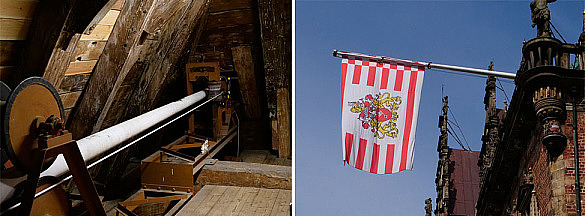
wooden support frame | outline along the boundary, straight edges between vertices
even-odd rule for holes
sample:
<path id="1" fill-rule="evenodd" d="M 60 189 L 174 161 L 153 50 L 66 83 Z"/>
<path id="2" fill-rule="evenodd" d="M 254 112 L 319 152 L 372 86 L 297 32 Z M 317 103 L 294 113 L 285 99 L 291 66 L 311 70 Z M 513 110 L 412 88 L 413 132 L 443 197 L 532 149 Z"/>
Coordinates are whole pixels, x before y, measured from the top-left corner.
<path id="1" fill-rule="evenodd" d="M 180 192 L 164 191 L 153 191 L 141 189 L 125 201 L 119 203 L 116 209 L 115 216 L 124 215 L 137 215 L 131 211 L 133 211 L 141 205 L 146 204 L 169 202 L 179 200 L 178 205 L 182 203 L 179 201 L 185 201 L 191 198 L 192 194 Z"/>
<path id="2" fill-rule="evenodd" d="M 27 174 L 26 186 L 24 192 L 21 206 L 19 208 L 18 214 L 24 216 L 29 215 L 32 208 L 36 191 L 36 186 L 40 176 L 41 171 L 45 158 L 52 158 L 58 156 L 59 154 L 63 154 L 71 172 L 74 180 L 78 187 L 88 212 L 93 216 L 101 215 L 105 216 L 106 214 L 101 201 L 86 166 L 76 141 L 71 141 L 49 147 L 47 144 L 47 140 L 42 140 L 38 143 L 40 148 L 33 150 L 34 166 Z"/>
<path id="3" fill-rule="evenodd" d="M 220 73 L 219 62 L 203 62 L 201 63 L 190 63 L 186 64 L 185 69 L 187 94 L 193 94 L 193 82 L 197 81 L 197 79 L 201 78 L 205 78 L 209 81 L 220 81 Z M 189 125 L 188 134 L 195 134 L 195 127 L 194 120 L 195 122 L 194 114 L 189 115 Z M 213 71 L 208 71 L 210 67 Z"/>
<path id="4" fill-rule="evenodd" d="M 196 158 L 177 151 L 184 148 L 199 147 L 189 144 L 184 144 L 190 139 L 188 135 L 181 137 L 170 144 L 161 148 L 161 150 L 152 154 L 141 162 L 141 180 L 142 188 L 149 189 L 176 191 L 181 191 L 191 193 L 194 191 L 194 174 L 200 170 L 205 164 L 205 159 L 211 158 L 237 135 L 236 131 L 237 127 L 233 127 L 228 131 L 228 135 L 214 145 L 210 145 L 209 151 L 201 153 Z"/>

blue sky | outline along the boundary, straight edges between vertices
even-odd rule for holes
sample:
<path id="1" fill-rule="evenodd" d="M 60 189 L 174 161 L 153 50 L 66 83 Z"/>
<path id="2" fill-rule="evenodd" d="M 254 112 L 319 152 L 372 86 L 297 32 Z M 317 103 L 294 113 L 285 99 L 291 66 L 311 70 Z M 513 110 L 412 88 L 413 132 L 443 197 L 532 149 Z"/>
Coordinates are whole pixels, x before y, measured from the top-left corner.
<path id="1" fill-rule="evenodd" d="M 399 58 L 486 69 L 490 62 L 494 60 L 495 70 L 515 73 L 521 61 L 522 41 L 532 39 L 537 31 L 531 27 L 529 1 L 308 1 L 297 1 L 295 18 L 296 98 L 295 205 L 296 215 L 424 215 L 424 199 L 433 197 L 433 208 L 436 196 L 434 183 L 438 156 L 436 151 L 439 133 L 437 126 L 441 107 L 442 85 L 444 94 L 449 96 L 449 104 L 472 149 L 479 152 L 485 115 L 483 100 L 486 77 L 447 73 L 432 69 L 425 72 L 417 129 L 413 170 L 390 175 L 375 175 L 342 165 L 340 107 L 340 81 L 341 59 L 332 57 L 332 49 Z M 560 0 L 549 5 L 553 23 L 569 43 L 575 43 L 582 30 L 585 1 L 566 1 Z M 502 85 L 510 99 L 515 85 L 511 80 L 502 79 Z M 504 94 L 498 90 L 498 107 L 503 107 Z M 460 148 L 451 137 L 450 147 Z"/>

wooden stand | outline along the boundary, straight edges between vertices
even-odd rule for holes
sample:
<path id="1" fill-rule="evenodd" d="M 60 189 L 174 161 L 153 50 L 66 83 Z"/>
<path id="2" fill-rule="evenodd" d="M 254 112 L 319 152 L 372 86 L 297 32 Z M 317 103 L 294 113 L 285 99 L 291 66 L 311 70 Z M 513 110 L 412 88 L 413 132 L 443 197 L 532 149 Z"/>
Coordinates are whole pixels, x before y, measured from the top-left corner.
<path id="1" fill-rule="evenodd" d="M 28 170 L 26 182 L 21 204 L 19 208 L 19 215 L 28 216 L 32 208 L 35 197 L 36 189 L 42 168 L 44 162 L 46 158 L 52 158 L 58 156 L 59 154 L 63 154 L 71 172 L 74 180 L 78 187 L 88 212 L 93 216 L 106 215 L 106 213 L 99 197 L 76 142 L 70 138 L 71 134 L 67 133 L 60 136 L 47 138 L 45 137 L 40 139 L 38 143 L 38 148 L 32 151 L 34 161 L 32 168 Z M 67 139 L 70 141 L 49 147 L 48 144 L 52 144 L 52 140 L 61 140 L 63 139 Z"/>

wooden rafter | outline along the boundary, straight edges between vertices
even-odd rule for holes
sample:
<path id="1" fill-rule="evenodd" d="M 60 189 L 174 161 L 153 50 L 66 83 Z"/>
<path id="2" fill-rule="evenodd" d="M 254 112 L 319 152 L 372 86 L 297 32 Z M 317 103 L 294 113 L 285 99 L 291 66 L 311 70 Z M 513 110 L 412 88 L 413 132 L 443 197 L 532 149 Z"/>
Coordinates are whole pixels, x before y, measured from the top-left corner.
<path id="1" fill-rule="evenodd" d="M 110 108 L 114 98 L 126 76 L 136 61 L 142 45 L 140 39 L 152 7 L 157 0 L 127 0 L 122 8 L 111 35 L 109 39 L 89 81 L 75 112 L 70 116 L 69 125 L 69 130 L 73 133 L 76 138 L 84 137 L 99 129 L 101 125 L 97 123 L 103 120 L 102 113 L 107 113 Z"/>
<path id="2" fill-rule="evenodd" d="M 92 23 L 96 23 L 104 17 L 109 9 L 113 6 L 116 0 L 104 0 L 88 1 L 78 0 L 72 1 L 48 0 L 39 2 L 34 18 L 30 26 L 27 36 L 26 44 L 19 60 L 19 73 L 15 74 L 11 81 L 13 85 L 30 76 L 42 76 L 50 81 L 53 85 L 58 87 L 69 64 L 72 55 L 81 34 L 91 32 L 91 27 Z"/>

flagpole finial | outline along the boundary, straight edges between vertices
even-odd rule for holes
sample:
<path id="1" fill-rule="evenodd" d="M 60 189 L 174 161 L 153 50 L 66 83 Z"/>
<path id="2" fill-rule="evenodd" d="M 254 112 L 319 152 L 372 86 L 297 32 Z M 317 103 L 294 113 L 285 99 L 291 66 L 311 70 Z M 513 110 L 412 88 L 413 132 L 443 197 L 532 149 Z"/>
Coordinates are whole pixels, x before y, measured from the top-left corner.
<path id="1" fill-rule="evenodd" d="M 338 50 L 336 49 L 334 49 L 333 52 L 333 56 L 336 57 L 337 57 Z"/>

